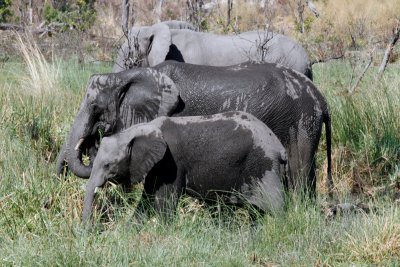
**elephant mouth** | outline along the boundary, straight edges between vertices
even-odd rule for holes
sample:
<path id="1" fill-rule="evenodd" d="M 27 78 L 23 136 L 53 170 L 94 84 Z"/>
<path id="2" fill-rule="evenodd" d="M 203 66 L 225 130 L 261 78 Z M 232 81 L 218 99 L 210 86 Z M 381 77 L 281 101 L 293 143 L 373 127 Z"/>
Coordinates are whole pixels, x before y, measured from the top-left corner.
<path id="1" fill-rule="evenodd" d="M 78 141 L 74 148 L 74 150 L 78 151 L 80 155 L 80 160 L 83 165 L 91 167 L 97 154 L 102 138 L 111 134 L 112 134 L 112 129 L 111 125 L 103 122 L 97 122 L 94 126 L 92 131 L 88 134 L 82 136 Z"/>
<path id="2" fill-rule="evenodd" d="M 94 140 L 94 142 L 90 142 L 89 146 L 90 145 L 94 146 L 93 145 L 97 148 L 99 147 L 102 137 L 109 135 L 112 127 L 108 124 L 103 122 L 97 122 L 94 126 L 91 132 L 88 134 L 83 135 L 78 141 L 74 148 L 77 151 L 83 148 L 87 148 L 88 146 L 89 145 L 83 145 L 89 142 L 86 141 L 90 140 Z"/>
<path id="3" fill-rule="evenodd" d="M 80 138 L 74 149 L 74 150 L 78 151 L 83 143 L 84 143 L 85 139 L 86 138 Z"/>

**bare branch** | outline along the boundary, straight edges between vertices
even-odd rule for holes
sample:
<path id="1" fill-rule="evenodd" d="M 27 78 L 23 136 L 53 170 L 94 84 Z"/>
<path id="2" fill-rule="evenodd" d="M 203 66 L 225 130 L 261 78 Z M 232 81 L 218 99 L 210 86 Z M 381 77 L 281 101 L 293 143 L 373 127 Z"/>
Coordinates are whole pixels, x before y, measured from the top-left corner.
<path id="1" fill-rule="evenodd" d="M 371 51 L 369 55 L 369 59 L 361 74 L 359 76 L 355 83 L 349 91 L 349 94 L 353 94 L 357 88 L 359 84 L 364 76 L 366 72 L 369 68 L 373 60 L 373 52 L 375 51 Z"/>
<path id="2" fill-rule="evenodd" d="M 311 12 L 318 18 L 319 16 L 319 12 L 318 12 L 316 7 L 312 2 L 311 0 L 306 0 L 306 3 Z"/>
<path id="3" fill-rule="evenodd" d="M 342 55 L 333 56 L 325 58 L 321 58 L 314 60 L 311 62 L 310 63 L 311 65 L 319 63 L 323 63 L 333 60 L 343 59 L 344 58 L 344 54 L 340 54 Z"/>
<path id="4" fill-rule="evenodd" d="M 269 48 L 268 44 L 273 37 L 274 37 L 274 33 L 269 31 L 267 27 L 261 36 L 259 32 L 259 39 L 255 41 L 256 48 L 257 50 L 257 61 L 261 62 L 265 62 L 265 60 L 269 52 Z"/>
<path id="5" fill-rule="evenodd" d="M 24 27 L 20 25 L 4 23 L 0 23 L 0 30 L 8 30 L 23 31 L 24 29 Z"/>
<path id="6" fill-rule="evenodd" d="M 21 31 L 28 31 L 32 34 L 43 36 L 45 34 L 52 33 L 56 32 L 64 26 L 65 26 L 65 24 L 59 23 L 50 23 L 49 25 L 45 25 L 43 22 L 37 27 L 31 27 L 27 26 L 27 27 L 19 25 L 13 24 L 4 23 L 0 23 L 0 30 L 5 30 L 16 31 L 20 32 Z"/>

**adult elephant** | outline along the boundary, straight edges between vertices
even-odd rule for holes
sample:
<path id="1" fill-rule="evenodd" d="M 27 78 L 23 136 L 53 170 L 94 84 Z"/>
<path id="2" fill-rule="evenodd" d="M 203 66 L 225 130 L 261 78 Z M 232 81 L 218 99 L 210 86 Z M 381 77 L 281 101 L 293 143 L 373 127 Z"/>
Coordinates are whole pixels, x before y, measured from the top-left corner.
<path id="1" fill-rule="evenodd" d="M 250 61 L 278 63 L 286 67 L 294 69 L 304 74 L 312 80 L 312 74 L 310 62 L 307 53 L 301 45 L 289 37 L 276 33 L 264 31 L 256 31 L 246 32 L 236 35 L 219 35 L 208 33 L 194 31 L 187 28 L 173 29 L 169 28 L 165 23 L 159 23 L 152 26 L 138 27 L 134 27 L 130 30 L 128 39 L 122 46 L 118 53 L 113 72 L 117 72 L 137 66 L 154 66 L 166 60 L 172 60 L 200 65 L 217 66 L 228 66 L 245 62 Z"/>
<path id="2" fill-rule="evenodd" d="M 315 193 L 315 170 L 314 159 L 321 133 L 323 121 L 326 126 L 328 168 L 328 181 L 331 185 L 331 134 L 330 117 L 325 99 L 309 79 L 296 71 L 273 64 L 252 64 L 248 63 L 229 67 L 217 67 L 203 66 L 167 61 L 155 67 L 137 68 L 117 73 L 93 75 L 90 79 L 85 97 L 77 114 L 65 146 L 66 160 L 73 173 L 82 178 L 89 178 L 92 167 L 82 164 L 82 152 L 86 150 L 93 151 L 98 129 L 106 135 L 118 132 L 134 124 L 150 121 L 159 116 L 182 116 L 207 115 L 230 111 L 245 111 L 252 114 L 266 124 L 278 137 L 288 152 L 289 170 L 288 188 L 306 188 Z M 93 162 L 95 153 L 91 153 Z M 64 150 L 59 153 L 64 156 Z"/>

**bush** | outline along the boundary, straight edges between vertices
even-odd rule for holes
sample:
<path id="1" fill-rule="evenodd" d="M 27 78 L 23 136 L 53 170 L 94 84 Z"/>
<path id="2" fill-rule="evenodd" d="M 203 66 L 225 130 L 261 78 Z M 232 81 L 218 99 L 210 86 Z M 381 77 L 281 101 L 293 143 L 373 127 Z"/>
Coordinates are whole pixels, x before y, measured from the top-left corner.
<path id="1" fill-rule="evenodd" d="M 44 11 L 44 15 L 45 19 L 48 24 L 53 22 L 62 23 L 62 30 L 75 29 L 81 31 L 85 31 L 91 28 L 95 21 L 96 17 L 96 11 L 94 7 L 94 0 L 79 0 L 74 4 L 67 4 L 59 8 L 55 8 L 47 3 L 45 6 Z"/>
<path id="2" fill-rule="evenodd" d="M 12 3 L 12 1 L 10 0 L 0 0 L 0 23 L 7 22 L 9 17 L 11 17 L 13 14 L 10 8 Z"/>

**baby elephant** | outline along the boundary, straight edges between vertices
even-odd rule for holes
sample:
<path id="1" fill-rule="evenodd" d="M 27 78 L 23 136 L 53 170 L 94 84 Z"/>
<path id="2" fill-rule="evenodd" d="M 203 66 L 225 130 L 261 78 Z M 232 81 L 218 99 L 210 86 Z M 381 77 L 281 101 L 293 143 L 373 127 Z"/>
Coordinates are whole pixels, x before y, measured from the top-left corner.
<path id="1" fill-rule="evenodd" d="M 174 214 L 179 198 L 183 192 L 198 198 L 210 200 L 222 199 L 228 203 L 239 204 L 249 203 L 264 211 L 274 212 L 282 209 L 284 204 L 282 177 L 286 171 L 287 163 L 287 158 L 285 149 L 273 132 L 263 123 L 250 114 L 242 112 L 228 112 L 209 116 L 175 117 L 160 117 L 148 123 L 138 124 L 112 136 L 103 138 L 88 182 L 84 201 L 83 220 L 87 221 L 90 217 L 96 187 L 103 186 L 107 180 L 113 180 L 122 183 L 138 183 L 144 181 L 144 190 L 141 201 L 149 203 L 161 214 Z"/>

